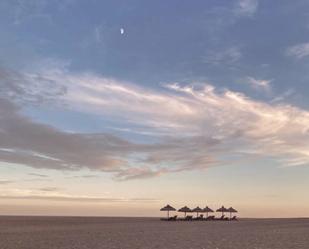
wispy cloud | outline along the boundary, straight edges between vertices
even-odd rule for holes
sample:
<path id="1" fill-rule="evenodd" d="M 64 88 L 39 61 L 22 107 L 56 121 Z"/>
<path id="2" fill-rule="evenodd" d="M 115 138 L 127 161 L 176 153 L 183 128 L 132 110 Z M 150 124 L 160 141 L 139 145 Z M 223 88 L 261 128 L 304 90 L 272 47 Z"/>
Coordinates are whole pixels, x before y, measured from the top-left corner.
<path id="1" fill-rule="evenodd" d="M 204 25 L 206 29 L 213 38 L 215 38 L 216 42 L 224 30 L 226 30 L 244 18 L 251 18 L 255 15 L 258 10 L 259 2 L 258 0 L 237 0 L 231 1 L 223 5 L 215 5 L 206 10 L 206 15 L 205 20 L 207 20 L 207 25 Z"/>
<path id="2" fill-rule="evenodd" d="M 59 201 L 63 201 L 84 202 L 109 202 L 107 203 L 116 202 L 155 202 L 159 201 L 157 199 L 145 198 L 115 198 L 101 197 L 81 196 L 77 196 L 61 195 L 57 196 L 55 195 L 51 196 L 45 195 L 20 195 L 22 196 L 14 195 L 16 196 L 10 195 L 0 195 L 0 199 L 5 199 L 7 200 L 12 199 L 17 200 L 15 199 L 25 200 L 29 199 L 30 200 L 40 200 Z"/>
<path id="3" fill-rule="evenodd" d="M 93 175 L 95 174 L 91 175 L 79 175 L 68 177 L 69 178 L 96 178 L 99 176 L 97 175 Z"/>
<path id="4" fill-rule="evenodd" d="M 0 148 L 5 148 L 0 151 L 0 157 L 2 161 L 13 163 L 23 164 L 38 168 L 73 169 L 87 167 L 108 170 L 109 168 L 115 170 L 119 167 L 122 161 L 120 158 L 113 158 L 113 148 L 118 147 L 118 153 L 121 151 L 126 152 L 130 146 L 130 143 L 110 135 L 102 134 L 74 134 L 63 132 L 48 126 L 35 123 L 18 113 L 18 108 L 13 104 L 6 100 L 0 99 L 0 111 L 1 115 L 0 134 Z"/>
<path id="5" fill-rule="evenodd" d="M 85 167 L 94 170 L 116 173 L 117 179 L 129 179 L 150 177 L 173 171 L 189 170 L 191 163 L 194 168 L 195 158 L 184 157 L 184 152 L 188 149 L 182 144 L 178 144 L 171 138 L 162 143 L 156 144 L 140 144 L 129 142 L 111 135 L 105 134 L 75 134 L 63 132 L 51 127 L 33 122 L 18 113 L 18 108 L 8 101 L 2 99 L 0 107 L 1 117 L 2 121 L 0 125 L 0 160 L 4 162 L 27 165 L 36 168 L 45 168 L 67 170 L 78 170 Z M 212 147 L 212 142 L 205 139 L 203 150 L 208 146 Z M 195 153 L 201 154 L 202 158 L 208 158 L 207 154 L 198 149 Z M 159 164 L 163 164 L 162 168 L 156 168 L 154 161 Z M 203 167 L 209 166 L 210 162 L 204 161 Z M 178 163 L 174 167 L 166 163 L 171 162 Z M 141 155 L 136 158 L 132 155 Z M 141 165 L 149 165 L 146 167 Z"/>
<path id="6" fill-rule="evenodd" d="M 11 200 L 38 200 L 59 201 L 64 201 L 85 202 L 109 202 L 107 203 L 116 202 L 135 202 L 133 203 L 140 202 L 155 202 L 159 201 L 157 199 L 145 198 L 107 198 L 103 197 L 73 196 L 57 196 L 37 195 L 12 196 L 6 195 L 0 195 L 0 199 Z"/>
<path id="7" fill-rule="evenodd" d="M 16 102 L 22 103 L 24 102 L 34 104 L 40 104 L 54 100 L 55 97 L 58 98 L 66 93 L 66 88 L 59 84 L 55 85 L 54 82 L 47 78 L 42 75 L 37 74 L 19 73 L 15 71 L 7 70 L 0 67 L 0 96 L 8 98 Z"/>
<path id="8" fill-rule="evenodd" d="M 67 194 L 52 190 L 42 190 L 20 189 L 6 189 L 6 194 L 0 194 L 0 199 L 9 200 L 13 199 L 14 200 L 42 200 L 55 201 L 78 202 L 106 202 L 110 203 L 115 202 L 157 202 L 158 199 L 147 197 L 143 198 L 130 198 L 118 197 L 114 198 L 106 196 L 79 195 Z"/>
<path id="9" fill-rule="evenodd" d="M 286 51 L 287 55 L 290 56 L 296 57 L 297 59 L 301 59 L 305 57 L 309 56 L 309 43 L 301 43 L 303 44 L 299 44 L 289 47 Z"/>
<path id="10" fill-rule="evenodd" d="M 249 16 L 253 16 L 256 12 L 258 8 L 259 2 L 258 0 L 238 0 L 237 3 L 235 10 L 235 13 L 238 15 Z"/>
<path id="11" fill-rule="evenodd" d="M 249 85 L 253 88 L 259 90 L 269 91 L 268 92 L 271 90 L 271 85 L 269 84 L 273 81 L 271 79 L 269 80 L 261 79 L 257 79 L 253 77 L 247 77 L 247 79 L 246 79 Z"/>
<path id="12" fill-rule="evenodd" d="M 49 176 L 47 175 L 35 173 L 30 173 L 27 175 L 34 176 L 43 178 L 47 178 Z"/>
<path id="13" fill-rule="evenodd" d="M 40 19 L 45 21 L 50 24 L 54 23 L 53 22 L 53 18 L 49 11 L 49 6 L 50 2 L 45 0 L 41 0 L 19 1 L 15 1 L 3 0 L 2 3 L 6 5 L 8 10 L 11 17 L 12 23 L 16 25 L 20 25 L 29 20 L 34 19 Z M 53 7 L 59 9 L 57 10 L 62 11 L 72 5 L 75 2 L 71 0 L 56 0 L 52 1 Z"/>
<path id="14" fill-rule="evenodd" d="M 103 43 L 104 41 L 104 29 L 106 29 L 104 25 L 99 25 L 95 27 L 94 30 L 94 39 L 96 43 Z"/>
<path id="15" fill-rule="evenodd" d="M 291 89 L 288 90 L 277 96 L 271 100 L 271 103 L 276 103 L 285 101 L 288 97 L 290 97 L 295 94 L 295 90 Z"/>
<path id="16" fill-rule="evenodd" d="M 235 157 L 244 159 L 253 154 L 256 158 L 273 157 L 283 165 L 298 165 L 309 164 L 309 112 L 288 104 L 271 104 L 255 100 L 243 94 L 225 89 L 218 89 L 208 84 L 191 85 L 167 84 L 159 91 L 142 87 L 89 73 L 83 74 L 75 74 L 64 71 L 45 71 L 35 74 L 34 78 L 47 80 L 57 86 L 66 88 L 65 94 L 60 93 L 57 100 L 65 104 L 62 108 L 67 108 L 77 111 L 102 115 L 106 118 L 128 120 L 126 124 L 133 130 L 138 126 L 138 131 L 151 131 L 157 142 L 141 144 L 107 134 L 90 134 L 68 133 L 49 126 L 37 123 L 24 116 L 16 105 L 9 101 L 4 92 L 0 105 L 1 120 L 0 129 L 0 161 L 25 164 L 31 167 L 76 170 L 84 168 L 113 173 L 117 179 L 124 180 L 157 176 L 168 173 L 189 170 L 203 170 L 209 167 L 233 162 Z M 266 87 L 268 83 L 258 81 L 254 79 L 254 83 Z M 26 87 L 31 90 L 31 84 Z"/>
<path id="17" fill-rule="evenodd" d="M 0 179 L 0 185 L 9 184 L 13 182 L 13 181 L 10 180 Z"/>
<path id="18" fill-rule="evenodd" d="M 60 188 L 54 187 L 45 187 L 37 189 L 40 191 L 47 192 L 53 192 L 61 190 Z"/>
<path id="19" fill-rule="evenodd" d="M 239 48 L 234 46 L 235 47 L 229 47 L 219 51 L 220 50 L 216 51 L 217 50 L 208 51 L 204 57 L 203 55 L 203 62 L 208 63 L 215 65 L 230 65 L 238 61 L 242 56 L 242 54 Z"/>

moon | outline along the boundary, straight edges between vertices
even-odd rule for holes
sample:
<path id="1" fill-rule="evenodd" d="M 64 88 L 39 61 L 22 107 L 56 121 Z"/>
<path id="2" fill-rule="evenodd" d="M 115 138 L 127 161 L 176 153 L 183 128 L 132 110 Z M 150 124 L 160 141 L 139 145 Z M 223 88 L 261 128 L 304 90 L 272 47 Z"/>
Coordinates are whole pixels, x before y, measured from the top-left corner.
<path id="1" fill-rule="evenodd" d="M 123 35 L 125 31 L 124 28 L 120 28 L 120 33 Z"/>

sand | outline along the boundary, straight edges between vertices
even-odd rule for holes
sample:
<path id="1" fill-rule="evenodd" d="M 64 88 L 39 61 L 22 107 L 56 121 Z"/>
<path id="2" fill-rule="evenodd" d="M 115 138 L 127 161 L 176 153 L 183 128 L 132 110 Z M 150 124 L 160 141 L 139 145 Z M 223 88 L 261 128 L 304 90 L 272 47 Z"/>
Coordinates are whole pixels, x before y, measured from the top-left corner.
<path id="1" fill-rule="evenodd" d="M 81 217 L 0 217 L 0 249 L 74 249 L 123 249 L 128 248 L 133 249 L 144 248 L 149 249 L 156 248 L 177 249 L 175 248 L 198 249 L 206 248 L 213 249 L 289 249 L 309 249 L 309 219 L 245 219 L 238 222 L 224 222 L 220 221 L 210 222 L 199 221 L 191 222 L 167 222 L 161 221 L 155 218 L 97 218 L 93 217 L 89 218 Z"/>

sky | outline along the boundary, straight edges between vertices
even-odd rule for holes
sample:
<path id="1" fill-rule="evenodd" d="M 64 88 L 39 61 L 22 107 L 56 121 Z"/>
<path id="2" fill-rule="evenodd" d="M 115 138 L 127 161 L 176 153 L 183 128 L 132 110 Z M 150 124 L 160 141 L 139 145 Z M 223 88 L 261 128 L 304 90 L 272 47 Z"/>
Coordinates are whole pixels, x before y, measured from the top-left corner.
<path id="1" fill-rule="evenodd" d="M 309 1 L 226 0 L 162 1 L 126 0 L 83 1 L 75 0 L 1 0 L 0 8 L 0 215 L 161 216 L 160 208 L 168 203 L 178 209 L 184 205 L 217 208 L 222 205 L 237 208 L 241 217 L 309 217 L 309 203 L 307 192 L 309 185 Z"/>

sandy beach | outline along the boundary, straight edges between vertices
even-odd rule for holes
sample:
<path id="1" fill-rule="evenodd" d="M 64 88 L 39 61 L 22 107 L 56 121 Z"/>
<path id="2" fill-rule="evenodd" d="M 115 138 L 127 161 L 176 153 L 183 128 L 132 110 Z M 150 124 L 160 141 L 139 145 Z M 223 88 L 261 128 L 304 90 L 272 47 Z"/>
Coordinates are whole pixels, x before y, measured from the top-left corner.
<path id="1" fill-rule="evenodd" d="M 88 217 L 9 217 L 2 216 L 0 219 L 0 249 L 107 249 L 166 248 L 217 249 L 234 249 L 238 248 L 255 249 L 307 249 L 309 246 L 309 219 L 244 219 L 237 222 L 165 222 L 155 218 L 122 218 Z"/>

